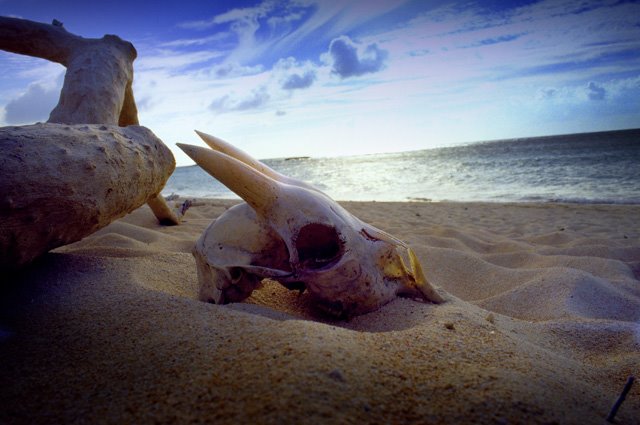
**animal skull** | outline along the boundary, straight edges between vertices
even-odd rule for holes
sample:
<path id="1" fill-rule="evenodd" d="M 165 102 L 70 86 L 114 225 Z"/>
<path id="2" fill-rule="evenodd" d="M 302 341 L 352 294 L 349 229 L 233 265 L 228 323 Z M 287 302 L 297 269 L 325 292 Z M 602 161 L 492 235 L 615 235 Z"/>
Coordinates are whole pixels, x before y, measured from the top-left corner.
<path id="1" fill-rule="evenodd" d="M 282 175 L 220 139 L 203 133 L 196 132 L 213 150 L 190 145 L 178 144 L 198 165 L 246 201 L 231 208 L 210 224 L 196 244 L 193 253 L 196 260 L 200 287 L 199 296 L 201 300 L 217 303 L 239 302 L 248 297 L 264 278 L 274 279 L 289 289 L 308 290 L 317 305 L 329 313 L 341 317 L 349 317 L 373 311 L 400 295 L 440 303 L 444 300 L 426 280 L 415 254 L 405 243 L 355 217 L 318 189 L 306 183 Z"/>

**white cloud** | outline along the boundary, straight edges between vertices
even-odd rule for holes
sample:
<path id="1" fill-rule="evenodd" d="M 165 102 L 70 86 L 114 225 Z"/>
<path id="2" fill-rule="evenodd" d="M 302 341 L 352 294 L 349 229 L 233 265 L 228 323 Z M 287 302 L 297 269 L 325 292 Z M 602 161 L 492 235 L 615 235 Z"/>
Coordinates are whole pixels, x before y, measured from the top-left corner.
<path id="1" fill-rule="evenodd" d="M 136 70 L 144 71 L 151 70 L 161 70 L 174 72 L 182 69 L 186 67 L 192 67 L 196 65 L 205 63 L 222 56 L 221 52 L 205 50 L 192 52 L 183 52 L 170 49 L 159 49 L 146 52 L 137 59 L 134 64 Z"/>
<path id="2" fill-rule="evenodd" d="M 328 41 L 337 36 L 345 34 L 369 21 L 373 20 L 403 6 L 409 0 L 374 0 L 365 2 L 360 0 L 345 0 L 341 1 L 318 1 L 308 2 L 308 5 L 313 7 L 314 13 L 284 39 L 278 41 L 276 47 L 287 50 L 302 44 L 311 37 L 318 35 L 328 37 Z"/>
<path id="3" fill-rule="evenodd" d="M 243 66 L 235 62 L 227 62 L 220 65 L 217 65 L 212 68 L 212 75 L 217 78 L 237 77 L 257 74 L 264 71 L 264 67 L 262 65 L 250 66 Z"/>
<path id="4" fill-rule="evenodd" d="M 594 100 L 598 101 L 604 99 L 606 95 L 606 90 L 601 86 L 594 82 L 589 82 L 586 88 L 588 97 L 590 100 Z"/>
<path id="5" fill-rule="evenodd" d="M 5 121 L 9 124 L 30 124 L 36 122 L 43 122 L 47 120 L 51 111 L 56 105 L 58 101 L 60 91 L 55 88 L 49 90 L 40 84 L 33 84 L 28 87 L 26 92 L 19 97 L 8 102 L 5 106 Z"/>
<path id="6" fill-rule="evenodd" d="M 380 0 L 365 2 L 359 0 L 331 1 L 300 1 L 292 0 L 281 2 L 266 0 L 253 7 L 237 8 L 205 20 L 180 23 L 181 28 L 204 31 L 214 28 L 221 37 L 221 31 L 227 37 L 231 34 L 235 39 L 235 44 L 226 47 L 227 60 L 243 64 L 254 63 L 265 55 L 286 55 L 300 46 L 326 38 L 327 43 L 332 39 L 399 7 L 409 1 L 387 0 Z M 201 39 L 182 40 L 187 43 L 199 43 Z"/>
<path id="7" fill-rule="evenodd" d="M 557 96 L 559 91 L 555 88 L 542 88 L 538 90 L 538 96 L 536 96 L 540 99 L 551 99 Z"/>
<path id="8" fill-rule="evenodd" d="M 65 68 L 60 64 L 47 61 L 43 59 L 13 54 L 7 54 L 6 61 L 6 67 L 4 68 L 5 76 L 11 76 L 12 78 L 27 79 L 45 84 L 54 84 L 60 77 L 65 72 Z M 6 60 L 3 57 L 3 62 Z"/>
<path id="9" fill-rule="evenodd" d="M 244 111 L 254 109 L 258 109 L 266 105 L 271 98 L 271 96 L 268 92 L 267 86 L 261 86 L 251 91 L 248 95 L 242 96 L 236 96 L 233 94 L 225 95 L 214 100 L 209 106 L 211 110 L 218 113 L 222 113 L 236 111 Z"/>
<path id="10" fill-rule="evenodd" d="M 28 124 L 39 121 L 47 121 L 50 112 L 58 102 L 60 90 L 62 86 L 65 69 L 62 65 L 37 58 L 0 51 L 0 90 L 0 102 L 3 111 L 1 125 L 8 124 Z"/>
<path id="11" fill-rule="evenodd" d="M 236 8 L 213 17 L 209 19 L 184 22 L 178 24 L 179 27 L 187 29 L 200 30 L 205 30 L 220 24 L 231 23 L 235 24 L 239 22 L 243 23 L 250 22 L 257 22 L 258 18 L 265 18 L 268 14 L 275 6 L 273 1 L 269 0 L 263 2 L 257 6 L 244 8 Z"/>
<path id="12" fill-rule="evenodd" d="M 208 106 L 211 111 L 219 114 L 223 113 L 256 110 L 261 110 L 272 106 L 277 107 L 280 102 L 290 99 L 293 91 L 310 88 L 317 79 L 321 68 L 319 68 L 308 61 L 301 63 L 291 56 L 277 62 L 272 69 L 259 74 L 231 77 L 226 80 L 225 93 L 215 98 Z"/>
<path id="13" fill-rule="evenodd" d="M 607 93 L 611 94 L 611 98 L 616 98 L 632 100 L 635 102 L 627 102 L 630 104 L 635 103 L 636 106 L 640 104 L 640 97 L 634 97 L 640 90 L 640 75 L 634 77 L 612 80 L 607 83 Z"/>
<path id="14" fill-rule="evenodd" d="M 167 42 L 160 43 L 160 47 L 174 48 L 196 46 L 200 46 L 217 42 L 227 39 L 230 34 L 222 32 L 203 37 L 193 38 L 179 39 Z"/>
<path id="15" fill-rule="evenodd" d="M 276 5 L 275 1 L 267 0 L 254 7 L 242 8 L 237 8 L 215 16 L 207 20 L 180 23 L 181 28 L 200 30 L 206 30 L 212 28 L 216 28 L 219 34 L 224 34 L 225 38 L 232 37 L 236 38 L 233 47 L 224 52 L 228 61 L 244 64 L 263 52 L 266 47 L 265 43 L 257 41 L 255 35 L 260 28 L 260 20 L 268 17 L 271 12 L 275 9 Z M 220 26 L 228 24 L 228 31 L 220 32 Z"/>
<path id="16" fill-rule="evenodd" d="M 259 18 L 265 18 L 275 7 L 275 2 L 271 0 L 267 0 L 254 7 L 244 8 L 237 8 L 216 16 L 212 19 L 212 23 L 216 24 L 223 23 L 229 23 L 227 22 L 235 23 L 243 21 L 255 21 Z"/>
<path id="17" fill-rule="evenodd" d="M 283 89 L 288 90 L 304 89 L 310 87 L 316 79 L 316 75 L 315 71 L 307 71 L 303 74 L 299 74 L 295 73 L 291 74 L 283 81 L 282 86 Z"/>
<path id="18" fill-rule="evenodd" d="M 308 61 L 301 63 L 292 57 L 287 57 L 289 58 L 280 59 L 275 65 L 272 71 L 273 78 L 279 81 L 280 88 L 286 90 L 296 90 L 309 88 L 318 78 L 319 68 L 315 65 Z"/>
<path id="19" fill-rule="evenodd" d="M 292 23 L 299 21 L 304 18 L 302 12 L 294 12 L 281 16 L 272 16 L 268 18 L 267 22 L 271 28 L 279 28 L 283 27 L 289 28 Z"/>
<path id="20" fill-rule="evenodd" d="M 8 66 L 4 69 L 8 72 L 7 78 L 16 78 L 17 81 L 28 80 L 32 81 L 26 88 L 19 91 L 15 91 L 6 97 L 4 108 L 4 122 L 8 124 L 29 124 L 35 122 L 42 122 L 47 120 L 52 109 L 56 106 L 63 83 L 64 75 L 59 64 L 55 64 L 41 60 L 34 60 L 13 54 L 19 59 L 12 62 L 14 66 Z M 17 74 L 18 79 L 12 75 Z"/>
<path id="21" fill-rule="evenodd" d="M 377 72 L 384 68 L 388 57 L 388 51 L 379 48 L 377 44 L 370 44 L 364 47 L 355 43 L 347 36 L 343 35 L 331 41 L 328 54 L 327 59 L 332 65 L 332 72 L 338 75 L 342 78 L 346 78 L 356 76 Z"/>

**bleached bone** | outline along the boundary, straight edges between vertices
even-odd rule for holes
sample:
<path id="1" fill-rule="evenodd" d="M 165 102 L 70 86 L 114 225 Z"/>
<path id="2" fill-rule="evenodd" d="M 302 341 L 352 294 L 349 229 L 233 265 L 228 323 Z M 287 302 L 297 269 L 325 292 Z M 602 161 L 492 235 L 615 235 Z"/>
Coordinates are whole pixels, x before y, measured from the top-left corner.
<path id="1" fill-rule="evenodd" d="M 197 132 L 212 149 L 182 144 L 177 145 L 206 171 L 246 201 L 230 208 L 209 226 L 197 242 L 193 252 L 197 265 L 201 300 L 217 303 L 238 302 L 248 297 L 264 278 L 272 278 L 290 289 L 308 290 L 318 306 L 339 317 L 348 317 L 373 311 L 400 295 L 440 303 L 444 300 L 426 280 L 418 260 L 412 250 L 400 240 L 358 219 L 321 191 L 306 183 L 282 175 L 220 139 Z"/>
<path id="2" fill-rule="evenodd" d="M 214 150 L 232 157 L 255 169 L 261 173 L 281 182 L 308 188 L 312 190 L 318 190 L 317 188 L 307 183 L 281 174 L 262 163 L 256 160 L 243 151 L 217 137 L 200 132 L 196 130 L 195 132 L 199 135 L 206 144 Z"/>

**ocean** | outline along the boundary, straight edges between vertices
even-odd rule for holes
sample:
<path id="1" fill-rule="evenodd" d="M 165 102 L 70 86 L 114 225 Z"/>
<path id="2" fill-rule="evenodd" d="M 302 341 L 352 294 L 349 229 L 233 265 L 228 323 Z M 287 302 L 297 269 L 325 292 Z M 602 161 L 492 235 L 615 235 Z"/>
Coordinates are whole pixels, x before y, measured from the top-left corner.
<path id="1" fill-rule="evenodd" d="M 407 152 L 328 158 L 287 158 L 262 160 L 267 165 L 283 174 L 312 183 L 336 200 L 380 201 L 453 201 L 598 203 L 640 204 L 640 129 L 489 141 L 448 147 Z M 162 195 L 177 194 L 183 197 L 222 198 L 238 198 L 233 193 L 197 166 L 178 167 L 163 190 Z"/>

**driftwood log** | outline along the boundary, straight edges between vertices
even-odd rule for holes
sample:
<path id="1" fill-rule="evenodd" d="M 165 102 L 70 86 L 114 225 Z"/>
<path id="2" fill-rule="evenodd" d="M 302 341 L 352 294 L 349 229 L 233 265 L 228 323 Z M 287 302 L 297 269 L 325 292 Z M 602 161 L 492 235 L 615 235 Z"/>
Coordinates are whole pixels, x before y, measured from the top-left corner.
<path id="1" fill-rule="evenodd" d="M 159 193 L 169 175 L 173 158 L 168 148 L 145 127 L 138 126 L 120 127 L 95 124 L 79 125 L 53 124 L 37 124 L 26 126 L 0 128 L 0 167 L 2 174 L 0 181 L 0 238 L 2 250 L 0 266 L 10 268 L 28 263 L 48 250 L 81 239 L 144 204 L 150 193 Z"/>
<path id="2" fill-rule="evenodd" d="M 53 248 L 77 241 L 147 202 L 162 224 L 177 224 L 186 209 L 184 205 L 171 208 L 159 193 L 175 168 L 175 161 L 169 149 L 149 130 L 138 125 L 137 111 L 132 89 L 133 62 L 137 54 L 133 45 L 114 35 L 106 35 L 100 39 L 87 39 L 67 32 L 57 20 L 51 25 L 0 16 L 0 50 L 42 58 L 64 65 L 67 69 L 59 101 L 45 124 L 0 128 L 0 270 L 19 268 Z"/>
<path id="3" fill-rule="evenodd" d="M 10 52 L 41 58 L 61 64 L 67 68 L 59 102 L 51 113 L 47 122 L 71 124 L 110 124 L 123 126 L 139 124 L 132 90 L 133 72 L 133 62 L 137 55 L 134 46 L 114 35 L 106 35 L 100 39 L 87 39 L 67 32 L 61 24 L 51 25 L 16 18 L 0 17 L 0 49 Z"/>

